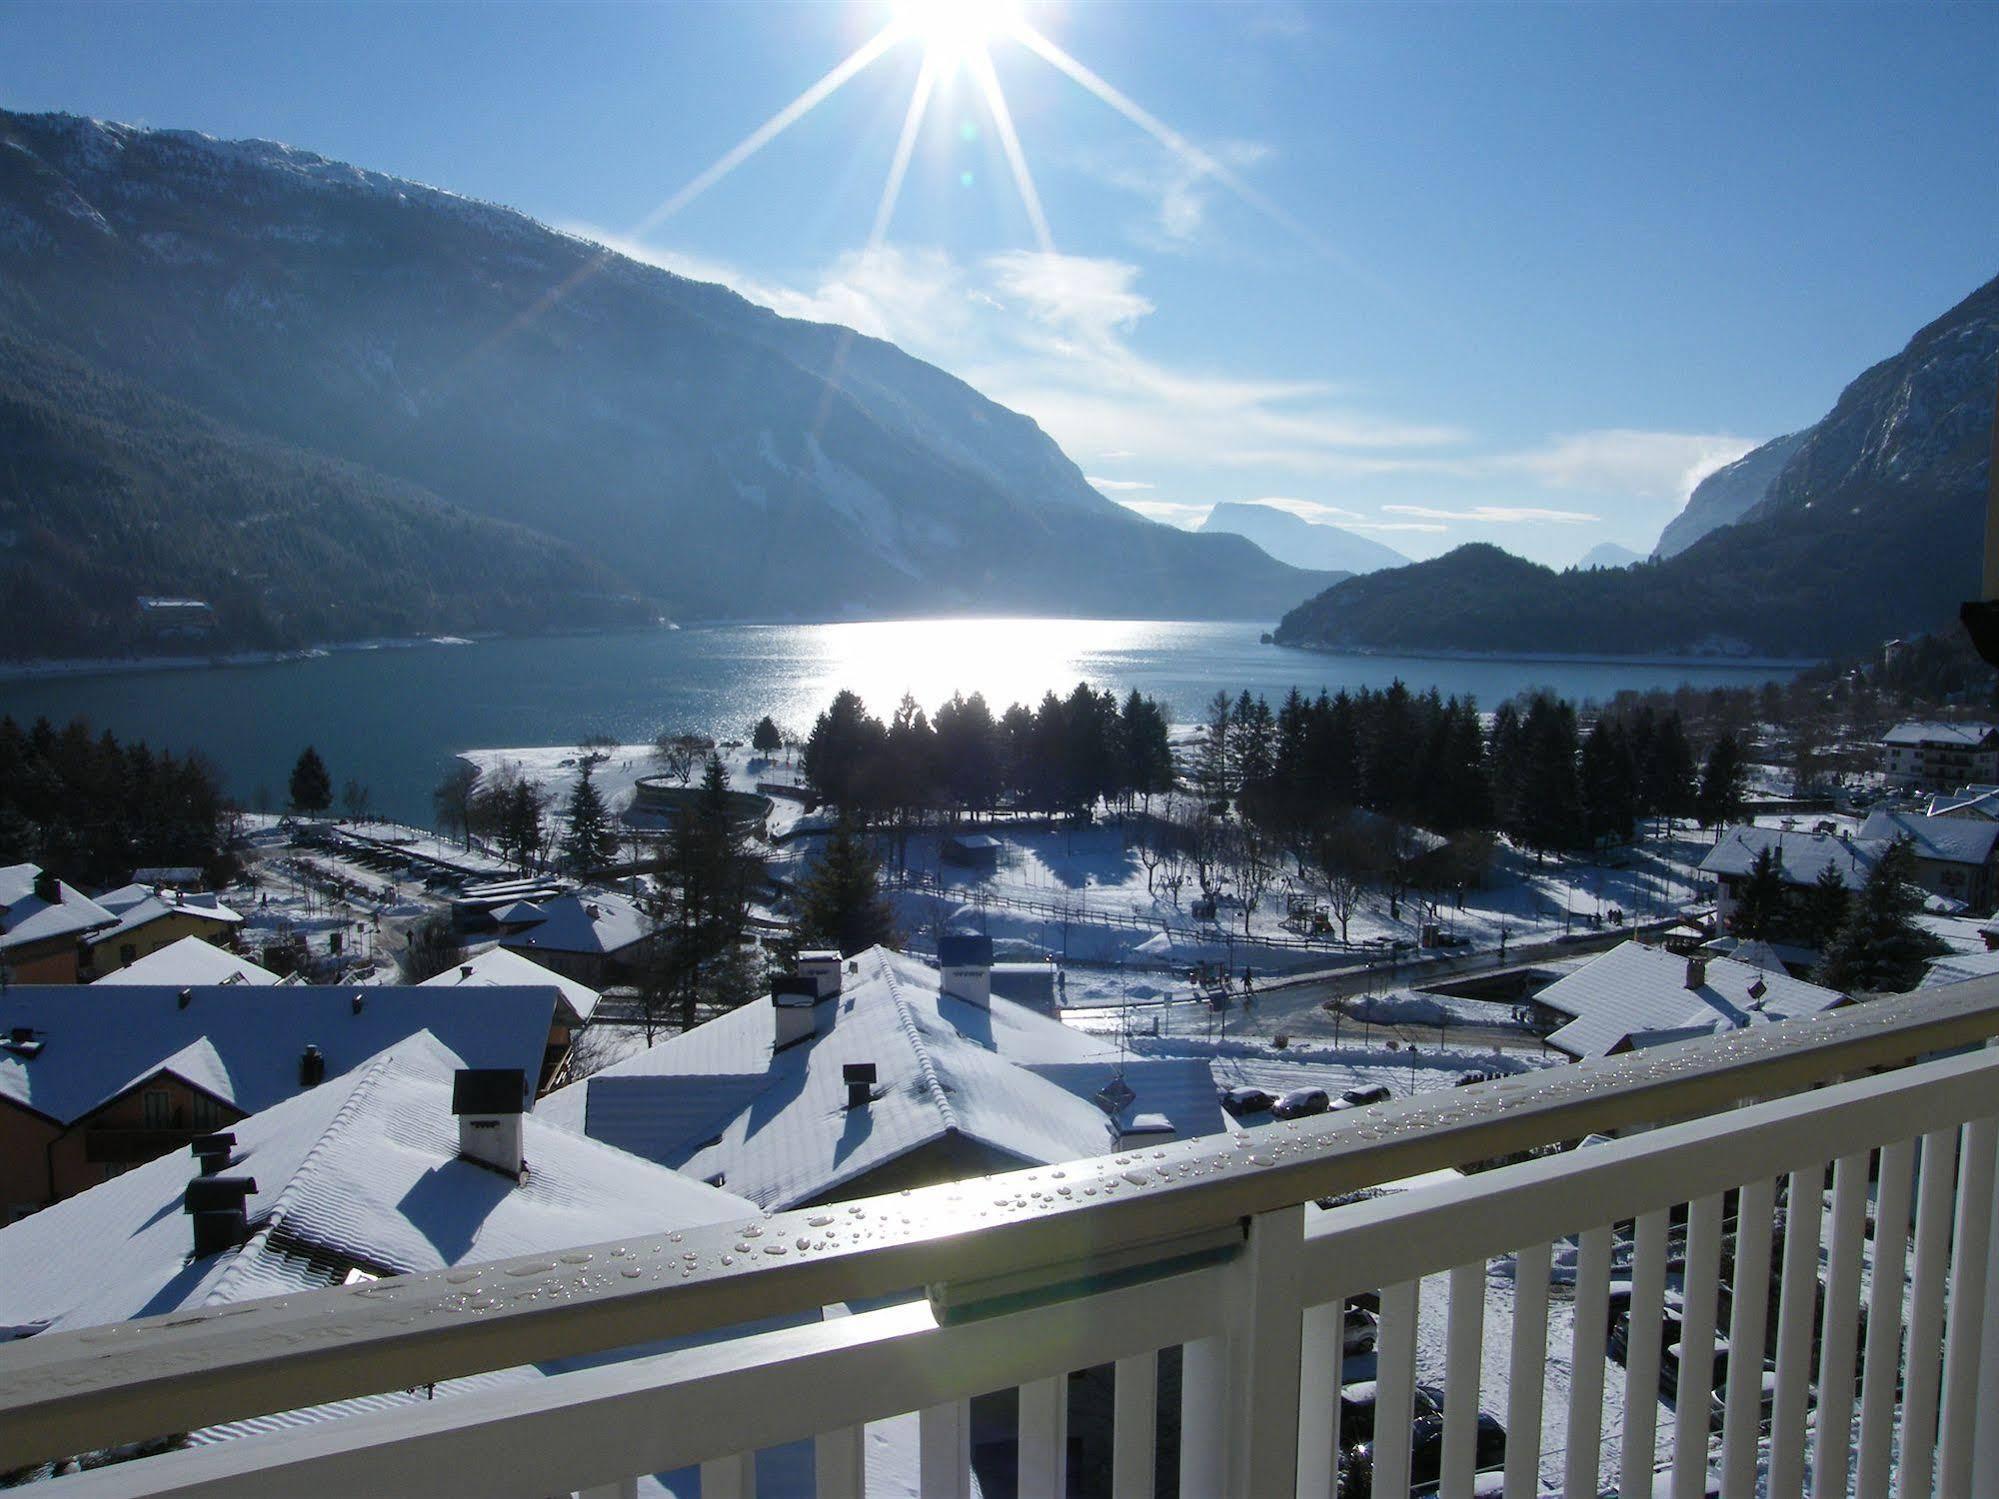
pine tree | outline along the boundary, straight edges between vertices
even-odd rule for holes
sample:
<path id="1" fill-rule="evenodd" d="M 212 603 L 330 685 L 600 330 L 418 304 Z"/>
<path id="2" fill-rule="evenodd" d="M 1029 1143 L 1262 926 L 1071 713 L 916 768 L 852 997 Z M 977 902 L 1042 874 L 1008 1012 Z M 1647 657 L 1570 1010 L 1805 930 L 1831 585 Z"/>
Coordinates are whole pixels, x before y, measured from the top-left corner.
<path id="1" fill-rule="evenodd" d="M 1742 939 L 1771 940 L 1776 936 L 1783 920 L 1786 891 L 1780 864 L 1774 847 L 1767 846 L 1758 852 L 1749 875 L 1740 890 L 1730 925 L 1735 935 Z"/>
<path id="2" fill-rule="evenodd" d="M 752 747 L 761 755 L 768 756 L 773 754 L 782 747 L 783 739 L 782 732 L 770 716 L 764 715 L 754 727 L 751 738 Z"/>
<path id="3" fill-rule="evenodd" d="M 328 769 L 314 747 L 308 745 L 301 754 L 290 775 L 289 786 L 290 801 L 294 810 L 310 814 L 326 811 L 332 801 L 332 785 Z"/>
<path id="4" fill-rule="evenodd" d="M 874 945 L 892 945 L 895 937 L 893 914 L 881 893 L 878 863 L 864 839 L 857 835 L 850 819 L 843 815 L 800 887 L 800 931 L 802 940 L 836 945 L 843 955 L 851 955 Z"/>
<path id="5" fill-rule="evenodd" d="M 1922 908 L 1922 894 L 1914 883 L 1915 859 L 1911 843 L 1905 839 L 1896 841 L 1871 870 L 1814 975 L 1814 982 L 1852 994 L 1904 992 L 1920 982 L 1927 960 L 1947 950 L 1942 942 L 1917 924 L 1915 918 Z"/>
<path id="6" fill-rule="evenodd" d="M 1804 897 L 1799 934 L 1806 944 L 1822 952 L 1831 946 L 1847 917 L 1850 899 L 1843 877 L 1836 862 L 1829 859 Z"/>
<path id="7" fill-rule="evenodd" d="M 592 766 L 587 761 L 567 807 L 568 830 L 564 843 L 564 854 L 571 867 L 580 872 L 597 868 L 609 862 L 616 852 L 617 837 L 604 801 L 594 785 Z"/>
<path id="8" fill-rule="evenodd" d="M 1702 770 L 1696 802 L 1697 813 L 1703 827 L 1719 827 L 1738 820 L 1742 817 L 1745 768 L 1740 748 L 1733 734 L 1723 732 L 1711 747 Z"/>

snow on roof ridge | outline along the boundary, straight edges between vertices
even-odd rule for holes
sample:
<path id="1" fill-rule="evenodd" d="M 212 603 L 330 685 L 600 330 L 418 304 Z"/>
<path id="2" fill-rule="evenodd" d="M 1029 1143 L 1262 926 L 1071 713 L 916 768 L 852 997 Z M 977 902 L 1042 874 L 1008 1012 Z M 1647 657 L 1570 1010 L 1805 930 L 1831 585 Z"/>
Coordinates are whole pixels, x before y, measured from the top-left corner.
<path id="1" fill-rule="evenodd" d="M 904 998 L 895 969 L 878 947 L 874 954 L 889 993 L 897 1008 L 898 1019 L 916 1057 L 921 1074 L 936 1106 L 943 1117 L 946 1130 L 952 1133 L 963 1133 L 961 1122 L 937 1071 L 909 1002 Z"/>
<path id="2" fill-rule="evenodd" d="M 303 1191 L 317 1160 L 322 1158 L 336 1137 L 345 1132 L 383 1076 L 396 1064 L 398 1047 L 391 1047 L 365 1066 L 361 1076 L 355 1081 L 332 1119 L 299 1161 L 299 1165 L 275 1197 L 261 1227 L 242 1247 L 246 1251 L 259 1239 L 266 1241 L 286 1220 L 287 1209 Z M 231 1299 L 228 1290 L 236 1278 L 249 1275 L 250 1254 L 239 1253 L 203 1296 L 203 1305 L 222 1305 Z M 416 1033 L 441 1046 L 427 1029 Z"/>

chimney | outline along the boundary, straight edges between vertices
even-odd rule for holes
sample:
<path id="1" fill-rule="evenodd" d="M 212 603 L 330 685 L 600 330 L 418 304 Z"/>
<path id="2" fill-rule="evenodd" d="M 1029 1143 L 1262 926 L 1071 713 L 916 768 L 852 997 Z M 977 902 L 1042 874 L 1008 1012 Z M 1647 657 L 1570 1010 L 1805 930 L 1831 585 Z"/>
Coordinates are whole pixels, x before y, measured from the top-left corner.
<path id="1" fill-rule="evenodd" d="M 308 1044 L 305 1048 L 300 1060 L 299 1077 L 301 1087 L 306 1088 L 314 1087 L 324 1080 L 325 1072 L 325 1060 L 320 1050 L 316 1045 Z"/>
<path id="2" fill-rule="evenodd" d="M 818 998 L 818 984 L 813 977 L 803 974 L 778 977 L 773 981 L 771 996 L 775 1026 L 773 1050 L 778 1051 L 810 1038 L 816 1031 L 813 1008 Z"/>
<path id="3" fill-rule="evenodd" d="M 869 1062 L 843 1065 L 843 1081 L 848 1089 L 846 1107 L 850 1110 L 867 1107 L 873 1098 L 877 1074 L 876 1064 Z"/>
<path id="4" fill-rule="evenodd" d="M 183 1010 L 190 1007 L 193 996 L 193 990 L 189 987 L 183 987 L 177 993 L 177 1008 Z"/>
<path id="5" fill-rule="evenodd" d="M 474 976 L 474 967 L 470 964 L 464 964 L 460 966 L 460 973 L 461 981 L 469 981 Z"/>
<path id="6" fill-rule="evenodd" d="M 52 872 L 38 869 L 33 881 L 33 893 L 36 898 L 48 904 L 61 904 L 63 899 L 60 882 Z"/>
<path id="7" fill-rule="evenodd" d="M 524 1169 L 523 1126 L 525 1075 L 520 1068 L 459 1069 L 454 1076 L 452 1109 L 459 1122 L 459 1158 L 489 1167 L 518 1182 Z"/>
<path id="8" fill-rule="evenodd" d="M 842 958 L 837 949 L 803 950 L 799 955 L 795 966 L 798 976 L 812 979 L 815 983 L 817 999 L 836 997 L 842 990 Z"/>
<path id="9" fill-rule="evenodd" d="M 193 1254 L 196 1259 L 205 1258 L 239 1246 L 247 1237 L 246 1199 L 258 1189 L 254 1178 L 204 1175 L 188 1183 L 184 1193 L 184 1211 L 193 1219 Z"/>
<path id="10" fill-rule="evenodd" d="M 355 991 L 351 998 L 351 1013 L 356 1016 L 361 1014 L 365 1006 L 365 996 L 361 991 Z"/>
<path id="11" fill-rule="evenodd" d="M 947 934 L 939 938 L 940 992 L 982 1008 L 990 1007 L 990 978 L 993 959 L 993 946 L 990 936 Z"/>
<path id="12" fill-rule="evenodd" d="M 1706 959 L 1701 957 L 1689 957 L 1687 962 L 1684 987 L 1692 992 L 1705 987 L 1707 963 Z"/>
<path id="13" fill-rule="evenodd" d="M 205 1178 L 216 1176 L 228 1164 L 235 1142 L 234 1133 L 222 1132 L 200 1136 L 191 1142 L 191 1151 L 199 1165 L 199 1176 Z"/>

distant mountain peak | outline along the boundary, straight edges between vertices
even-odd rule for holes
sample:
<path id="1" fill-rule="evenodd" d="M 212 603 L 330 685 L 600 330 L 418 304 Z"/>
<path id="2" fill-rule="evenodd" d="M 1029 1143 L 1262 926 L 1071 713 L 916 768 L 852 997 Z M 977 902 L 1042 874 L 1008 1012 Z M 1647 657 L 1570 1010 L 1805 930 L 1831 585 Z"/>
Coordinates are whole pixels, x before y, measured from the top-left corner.
<path id="1" fill-rule="evenodd" d="M 1287 509 L 1254 501 L 1226 501 L 1215 504 L 1199 531 L 1203 534 L 1222 533 L 1244 536 L 1274 558 L 1300 565 L 1356 574 L 1407 565 L 1409 559 L 1393 549 L 1333 523 L 1310 521 Z"/>

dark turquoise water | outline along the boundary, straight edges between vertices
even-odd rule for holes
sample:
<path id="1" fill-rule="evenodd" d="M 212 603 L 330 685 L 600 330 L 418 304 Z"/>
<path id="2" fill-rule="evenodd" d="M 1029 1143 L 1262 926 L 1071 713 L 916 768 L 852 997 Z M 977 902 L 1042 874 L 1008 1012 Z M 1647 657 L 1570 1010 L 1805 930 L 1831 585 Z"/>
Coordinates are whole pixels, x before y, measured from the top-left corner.
<path id="1" fill-rule="evenodd" d="M 853 687 L 883 714 L 908 690 L 928 709 L 957 689 L 984 691 L 995 710 L 1088 680 L 1097 688 L 1138 689 L 1159 698 L 1177 720 L 1195 719 L 1218 688 L 1279 696 L 1290 687 L 1384 686 L 1398 676 L 1414 688 L 1473 694 L 1489 706 L 1527 687 L 1550 686 L 1570 698 L 1605 697 L 1624 687 L 1755 683 L 1790 673 L 1781 668 L 1322 655 L 1259 645 L 1260 624 L 1031 619 L 885 622 L 804 626 L 729 626 L 352 651 L 272 664 L 122 672 L 0 683 L 0 710 L 23 720 L 84 715 L 96 726 L 178 751 L 199 747 L 220 767 L 230 791 L 250 804 L 261 786 L 278 796 L 300 747 L 313 742 L 327 761 L 337 787 L 353 776 L 369 786 L 378 812 L 428 822 L 429 793 L 455 753 L 468 748 L 563 744 L 600 731 L 636 743 L 670 727 L 741 738 L 764 712 L 802 732 L 841 686 Z"/>

